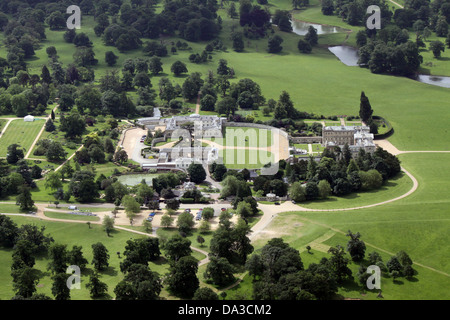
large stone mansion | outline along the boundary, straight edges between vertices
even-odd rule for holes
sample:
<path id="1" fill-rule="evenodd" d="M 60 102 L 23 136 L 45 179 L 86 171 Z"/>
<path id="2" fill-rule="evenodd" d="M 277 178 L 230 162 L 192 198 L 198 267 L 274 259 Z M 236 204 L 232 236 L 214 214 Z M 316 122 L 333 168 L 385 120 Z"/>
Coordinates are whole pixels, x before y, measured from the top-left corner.
<path id="1" fill-rule="evenodd" d="M 357 155 L 360 149 L 364 149 L 367 153 L 373 153 L 377 147 L 373 141 L 374 139 L 374 135 L 370 133 L 370 128 L 367 126 L 328 126 L 323 128 L 322 133 L 322 145 L 329 149 L 333 149 L 337 147 L 343 148 L 345 144 L 348 144 L 351 152 L 353 156 Z"/>

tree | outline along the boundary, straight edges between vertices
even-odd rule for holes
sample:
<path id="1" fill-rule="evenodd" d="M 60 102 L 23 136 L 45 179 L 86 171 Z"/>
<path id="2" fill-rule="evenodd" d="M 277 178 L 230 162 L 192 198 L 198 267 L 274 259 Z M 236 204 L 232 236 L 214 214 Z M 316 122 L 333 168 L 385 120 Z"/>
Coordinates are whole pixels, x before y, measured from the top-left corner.
<path id="1" fill-rule="evenodd" d="M 301 183 L 297 181 L 292 184 L 290 190 L 290 196 L 292 199 L 293 200 L 297 202 L 301 202 L 306 200 L 306 192 L 305 188 L 301 185 Z"/>
<path id="2" fill-rule="evenodd" d="M 206 178 L 206 172 L 202 164 L 192 163 L 188 168 L 187 170 L 191 181 L 195 183 L 199 183 L 203 182 Z"/>
<path id="3" fill-rule="evenodd" d="M 145 219 L 142 224 L 143 228 L 144 228 L 145 232 L 149 233 L 153 229 L 152 226 L 152 222 L 147 220 L 148 219 Z"/>
<path id="4" fill-rule="evenodd" d="M 106 269 L 109 265 L 108 261 L 110 256 L 109 255 L 107 248 L 100 242 L 99 242 L 92 245 L 93 253 L 93 258 L 92 263 L 94 266 L 95 270 L 100 271 L 102 271 Z"/>
<path id="5" fill-rule="evenodd" d="M 243 33 L 241 32 L 233 32 L 231 36 L 232 42 L 232 46 L 233 50 L 237 52 L 241 52 L 244 50 L 244 46 Z"/>
<path id="6" fill-rule="evenodd" d="M 322 2 L 322 6 L 321 10 L 324 15 L 332 15 L 334 11 L 334 5 L 333 0 L 323 0 Z"/>
<path id="7" fill-rule="evenodd" d="M 283 48 L 280 44 L 284 41 L 283 40 L 280 36 L 276 35 L 272 36 L 274 37 L 269 38 L 268 43 L 268 52 L 271 53 L 277 53 L 281 52 Z"/>
<path id="8" fill-rule="evenodd" d="M 89 38 L 85 33 L 77 33 L 73 39 L 73 44 L 78 47 L 91 47 L 92 45 L 92 43 Z"/>
<path id="9" fill-rule="evenodd" d="M 12 271 L 11 276 L 12 274 L 13 289 L 16 296 L 21 296 L 25 298 L 30 298 L 36 291 L 36 286 L 39 281 L 39 276 L 37 270 L 27 266 L 26 267 L 20 268 Z"/>
<path id="10" fill-rule="evenodd" d="M 320 198 L 324 199 L 328 198 L 329 195 L 331 195 L 332 191 L 331 187 L 328 181 L 326 180 L 321 180 L 318 185 L 319 193 Z"/>
<path id="11" fill-rule="evenodd" d="M 68 286 L 67 285 L 67 280 L 69 276 L 68 274 L 64 273 L 57 273 L 52 277 L 53 283 L 51 291 L 56 300 L 69 300 L 70 298 L 70 290 Z"/>
<path id="12" fill-rule="evenodd" d="M 383 183 L 383 178 L 381 174 L 376 170 L 372 169 L 366 172 L 362 171 L 358 172 L 360 178 L 361 184 L 361 188 L 364 190 L 372 190 L 377 189 L 381 187 Z"/>
<path id="13" fill-rule="evenodd" d="M 388 270 L 392 275 L 393 272 L 397 272 L 397 276 L 401 275 L 403 267 L 396 256 L 392 256 L 388 262 L 387 261 L 386 266 Z"/>
<path id="14" fill-rule="evenodd" d="M 161 226 L 165 227 L 166 228 L 170 227 L 172 224 L 174 219 L 166 213 L 167 214 L 164 214 L 161 218 Z"/>
<path id="15" fill-rule="evenodd" d="M 177 224 L 179 231 L 187 234 L 190 233 L 191 230 L 195 223 L 194 220 L 193 216 L 189 213 L 188 212 L 184 212 L 179 215 L 177 220 Z"/>
<path id="16" fill-rule="evenodd" d="M 45 187 L 45 189 L 57 190 L 58 188 L 62 188 L 63 186 L 61 179 L 61 174 L 58 172 L 56 172 L 52 171 L 54 172 L 49 172 L 46 176 L 44 185 Z"/>
<path id="17" fill-rule="evenodd" d="M 358 231 L 355 235 L 349 230 L 346 236 L 350 237 L 350 239 L 347 244 L 347 250 L 349 253 L 353 261 L 358 262 L 363 260 L 364 258 L 366 248 L 365 243 L 361 240 L 360 239 L 360 234 Z"/>
<path id="18" fill-rule="evenodd" d="M 114 219 L 108 216 L 105 216 L 102 223 L 106 233 L 107 233 L 108 238 L 113 229 L 114 231 Z"/>
<path id="19" fill-rule="evenodd" d="M 16 205 L 19 205 L 21 210 L 26 211 L 31 210 L 34 206 L 34 202 L 32 199 L 31 190 L 29 186 L 24 185 L 19 188 L 19 194 L 16 198 Z"/>
<path id="20" fill-rule="evenodd" d="M 56 141 L 52 141 L 54 142 L 51 142 L 48 148 L 46 153 L 46 157 L 49 162 L 58 162 L 64 160 L 66 157 L 66 153 L 63 147 L 60 142 Z"/>
<path id="21" fill-rule="evenodd" d="M 202 97 L 200 102 L 201 110 L 206 111 L 214 111 L 215 107 L 215 104 L 217 99 L 213 96 L 209 94 L 207 94 Z"/>
<path id="22" fill-rule="evenodd" d="M 124 207 L 128 218 L 130 219 L 130 223 L 131 223 L 136 215 L 136 214 L 140 212 L 140 205 L 135 199 L 135 198 L 129 195 L 125 195 L 122 199 L 122 204 Z"/>
<path id="23" fill-rule="evenodd" d="M 166 208 L 169 209 L 174 210 L 178 210 L 180 206 L 180 201 L 177 199 L 168 199 L 170 200 L 166 200 Z"/>
<path id="24" fill-rule="evenodd" d="M 190 247 L 192 242 L 188 239 L 184 238 L 179 235 L 175 235 L 165 242 L 163 248 L 165 251 L 168 258 L 173 261 L 178 261 L 181 257 L 188 256 L 192 253 L 192 251 Z"/>
<path id="25" fill-rule="evenodd" d="M 183 73 L 187 73 L 188 71 L 187 67 L 186 66 L 183 62 L 179 61 L 176 61 L 172 64 L 171 68 L 171 72 L 174 73 L 175 76 L 178 76 L 182 74 Z"/>
<path id="26" fill-rule="evenodd" d="M 361 92 L 360 103 L 360 108 L 359 115 L 362 121 L 367 125 L 368 125 L 373 122 L 372 117 L 373 111 L 370 104 L 369 100 L 366 96 L 364 92 L 364 91 Z"/>
<path id="27" fill-rule="evenodd" d="M 235 4 L 236 3 L 232 2 L 231 3 L 227 10 L 227 15 L 231 18 L 233 19 L 238 17 L 238 15 Z"/>
<path id="28" fill-rule="evenodd" d="M 50 132 L 52 132 L 56 130 L 56 127 L 53 122 L 52 119 L 48 119 L 45 125 L 45 131 Z"/>
<path id="29" fill-rule="evenodd" d="M 196 274 L 198 269 L 198 260 L 191 256 L 184 256 L 171 266 L 169 270 L 169 274 L 165 281 L 168 286 L 168 290 L 173 294 L 180 297 L 187 298 L 192 298 L 194 294 L 199 287 L 199 281 Z"/>
<path id="30" fill-rule="evenodd" d="M 95 53 L 92 47 L 78 47 L 73 55 L 74 64 L 80 67 L 84 67 L 88 68 L 92 66 L 98 65 L 98 61 L 95 57 Z"/>
<path id="31" fill-rule="evenodd" d="M 435 58 L 440 58 L 441 54 L 441 52 L 443 52 L 445 51 L 445 47 L 443 43 L 440 41 L 432 41 L 429 46 L 429 49 L 432 51 Z"/>
<path id="32" fill-rule="evenodd" d="M 127 152 L 123 149 L 122 149 L 118 151 L 114 154 L 113 160 L 120 163 L 124 163 L 124 162 L 128 161 L 128 157 Z"/>
<path id="33" fill-rule="evenodd" d="M 98 298 L 103 296 L 107 294 L 108 288 L 107 284 L 101 281 L 100 279 L 100 275 L 96 272 L 94 272 L 94 273 L 90 275 L 89 281 L 86 285 L 86 287 L 90 292 L 90 296 L 93 298 Z"/>
<path id="34" fill-rule="evenodd" d="M 146 265 L 138 264 L 134 264 L 129 267 L 123 280 L 119 282 L 114 291 L 117 300 L 157 300 L 162 288 L 161 280 L 156 272 L 152 272 Z"/>
<path id="35" fill-rule="evenodd" d="M 66 133 L 65 136 L 68 138 L 72 138 L 80 137 L 83 133 L 86 127 L 86 123 L 84 118 L 74 109 L 73 109 L 67 117 L 61 117 L 60 122 L 61 122 L 60 129 L 62 131 Z"/>
<path id="36" fill-rule="evenodd" d="M 237 206 L 236 213 L 238 215 L 242 218 L 247 218 L 254 214 L 250 205 L 250 204 L 244 201 L 240 201 Z"/>
<path id="37" fill-rule="evenodd" d="M 141 88 L 147 87 L 151 87 L 151 82 L 150 78 L 146 72 L 140 72 L 136 74 L 133 81 L 133 85 L 138 87 Z"/>
<path id="38" fill-rule="evenodd" d="M 219 296 L 210 288 L 206 287 L 201 287 L 196 290 L 192 299 L 195 300 L 210 300 L 208 301 L 215 300 L 219 300 Z M 232 4 L 234 4 L 233 1 Z"/>
<path id="39" fill-rule="evenodd" d="M 70 265 L 74 265 L 78 266 L 83 271 L 88 263 L 87 259 L 83 256 L 82 250 L 82 246 L 78 246 L 74 245 L 71 251 L 68 252 L 68 262 Z"/>
<path id="40" fill-rule="evenodd" d="M 161 72 L 163 71 L 162 65 L 164 65 L 159 57 L 152 57 L 149 61 L 148 65 L 149 69 L 152 74 L 157 75 Z"/>
<path id="41" fill-rule="evenodd" d="M 209 220 L 213 218 L 214 216 L 214 209 L 210 207 L 207 207 L 203 208 L 202 214 L 202 218 L 205 220 Z"/>
<path id="42" fill-rule="evenodd" d="M 105 54 L 105 61 L 110 67 L 115 65 L 119 57 L 114 54 L 115 53 L 111 51 L 107 51 Z"/>
<path id="43" fill-rule="evenodd" d="M 411 266 L 413 264 L 412 260 L 406 252 L 402 250 L 397 253 L 396 256 L 399 262 L 404 266 L 409 265 Z"/>
<path id="44" fill-rule="evenodd" d="M 439 37 L 446 37 L 448 33 L 448 29 L 449 27 L 445 17 L 441 16 L 440 16 L 437 21 L 435 29 L 436 35 Z"/>
<path id="45" fill-rule="evenodd" d="M 205 270 L 204 276 L 206 280 L 211 280 L 215 284 L 222 286 L 232 282 L 236 279 L 233 274 L 235 271 L 234 267 L 232 266 L 226 258 L 220 257 L 211 256 L 210 261 L 207 265 L 206 272 Z"/>
<path id="46" fill-rule="evenodd" d="M 312 47 L 310 43 L 307 41 L 303 39 L 300 39 L 297 46 L 300 52 L 305 53 L 310 53 L 312 51 Z"/>
<path id="47" fill-rule="evenodd" d="M 317 29 L 312 26 L 309 26 L 308 31 L 304 38 L 311 46 L 317 45 L 318 41 Z"/>
<path id="48" fill-rule="evenodd" d="M 124 254 L 127 258 L 122 262 L 120 264 L 120 268 L 123 273 L 127 273 L 132 265 L 137 264 L 148 266 L 148 262 L 154 260 L 158 259 L 160 255 L 159 244 L 159 239 L 155 238 L 142 238 L 140 239 L 128 240 L 125 249 Z"/>
<path id="49" fill-rule="evenodd" d="M 24 158 L 24 149 L 21 149 L 19 144 L 12 144 L 8 146 L 7 151 L 7 162 L 10 164 L 15 164 L 20 160 Z"/>
<path id="50" fill-rule="evenodd" d="M 345 253 L 343 248 L 339 244 L 335 247 L 331 247 L 328 251 L 332 256 L 329 260 L 331 269 L 336 277 L 337 282 L 341 284 L 345 280 L 352 277 L 352 273 L 348 266 L 349 260 L 345 257 Z"/>
<path id="51" fill-rule="evenodd" d="M 50 261 L 47 267 L 48 270 L 52 271 L 53 274 L 65 273 L 68 266 L 69 260 L 69 256 L 67 250 L 67 246 L 62 244 L 54 244 L 50 247 L 49 251 Z"/>

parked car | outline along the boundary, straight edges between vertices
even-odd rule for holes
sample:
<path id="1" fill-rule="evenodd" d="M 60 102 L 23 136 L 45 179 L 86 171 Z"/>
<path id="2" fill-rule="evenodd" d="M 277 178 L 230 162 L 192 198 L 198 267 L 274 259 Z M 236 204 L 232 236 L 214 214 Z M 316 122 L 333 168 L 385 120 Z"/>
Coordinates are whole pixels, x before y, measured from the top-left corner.
<path id="1" fill-rule="evenodd" d="M 148 217 L 146 220 L 150 222 L 154 219 L 152 217 Z"/>
<path id="2" fill-rule="evenodd" d="M 278 202 L 273 203 L 276 205 L 280 205 L 280 203 Z"/>
<path id="3" fill-rule="evenodd" d="M 156 215 L 156 212 L 151 212 L 149 215 L 149 217 L 152 217 Z"/>
<path id="4" fill-rule="evenodd" d="M 292 203 L 295 204 L 296 204 L 296 201 L 292 200 Z"/>
<path id="5" fill-rule="evenodd" d="M 196 218 L 197 222 L 199 220 L 201 220 L 202 216 L 200 215 L 202 214 L 198 215 L 197 214 Z"/>

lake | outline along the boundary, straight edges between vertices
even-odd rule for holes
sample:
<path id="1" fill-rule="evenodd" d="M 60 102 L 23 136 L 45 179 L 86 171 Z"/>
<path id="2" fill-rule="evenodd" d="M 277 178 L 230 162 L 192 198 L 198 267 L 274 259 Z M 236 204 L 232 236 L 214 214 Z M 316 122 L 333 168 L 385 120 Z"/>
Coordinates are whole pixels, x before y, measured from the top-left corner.
<path id="1" fill-rule="evenodd" d="M 122 183 L 123 184 L 130 186 L 134 186 L 140 183 L 144 178 L 145 180 L 147 185 L 152 185 L 152 179 L 156 177 L 160 174 L 154 174 L 144 173 L 142 174 L 133 174 L 123 175 L 117 176 L 118 181 Z"/>
<path id="2" fill-rule="evenodd" d="M 348 66 L 358 66 L 357 62 L 359 57 L 358 54 L 358 50 L 352 47 L 348 46 L 335 46 L 327 48 L 341 61 L 341 62 Z M 418 75 L 416 80 L 420 82 L 441 87 L 450 88 L 450 77 L 441 76 L 425 75 Z"/>
<path id="3" fill-rule="evenodd" d="M 349 31 L 349 30 L 342 28 L 334 26 L 324 25 L 311 23 L 292 19 L 291 23 L 293 28 L 293 32 L 299 35 L 305 35 L 308 31 L 309 26 L 312 26 L 317 29 L 317 34 L 327 34 L 345 32 Z"/>

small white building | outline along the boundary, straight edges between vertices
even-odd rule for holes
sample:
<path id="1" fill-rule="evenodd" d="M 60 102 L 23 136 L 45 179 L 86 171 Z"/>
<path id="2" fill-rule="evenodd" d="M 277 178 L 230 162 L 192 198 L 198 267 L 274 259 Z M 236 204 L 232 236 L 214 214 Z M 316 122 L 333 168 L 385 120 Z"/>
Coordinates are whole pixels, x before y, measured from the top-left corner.
<path id="1" fill-rule="evenodd" d="M 24 121 L 27 122 L 33 122 L 35 120 L 34 116 L 30 115 L 28 115 L 24 117 Z"/>

